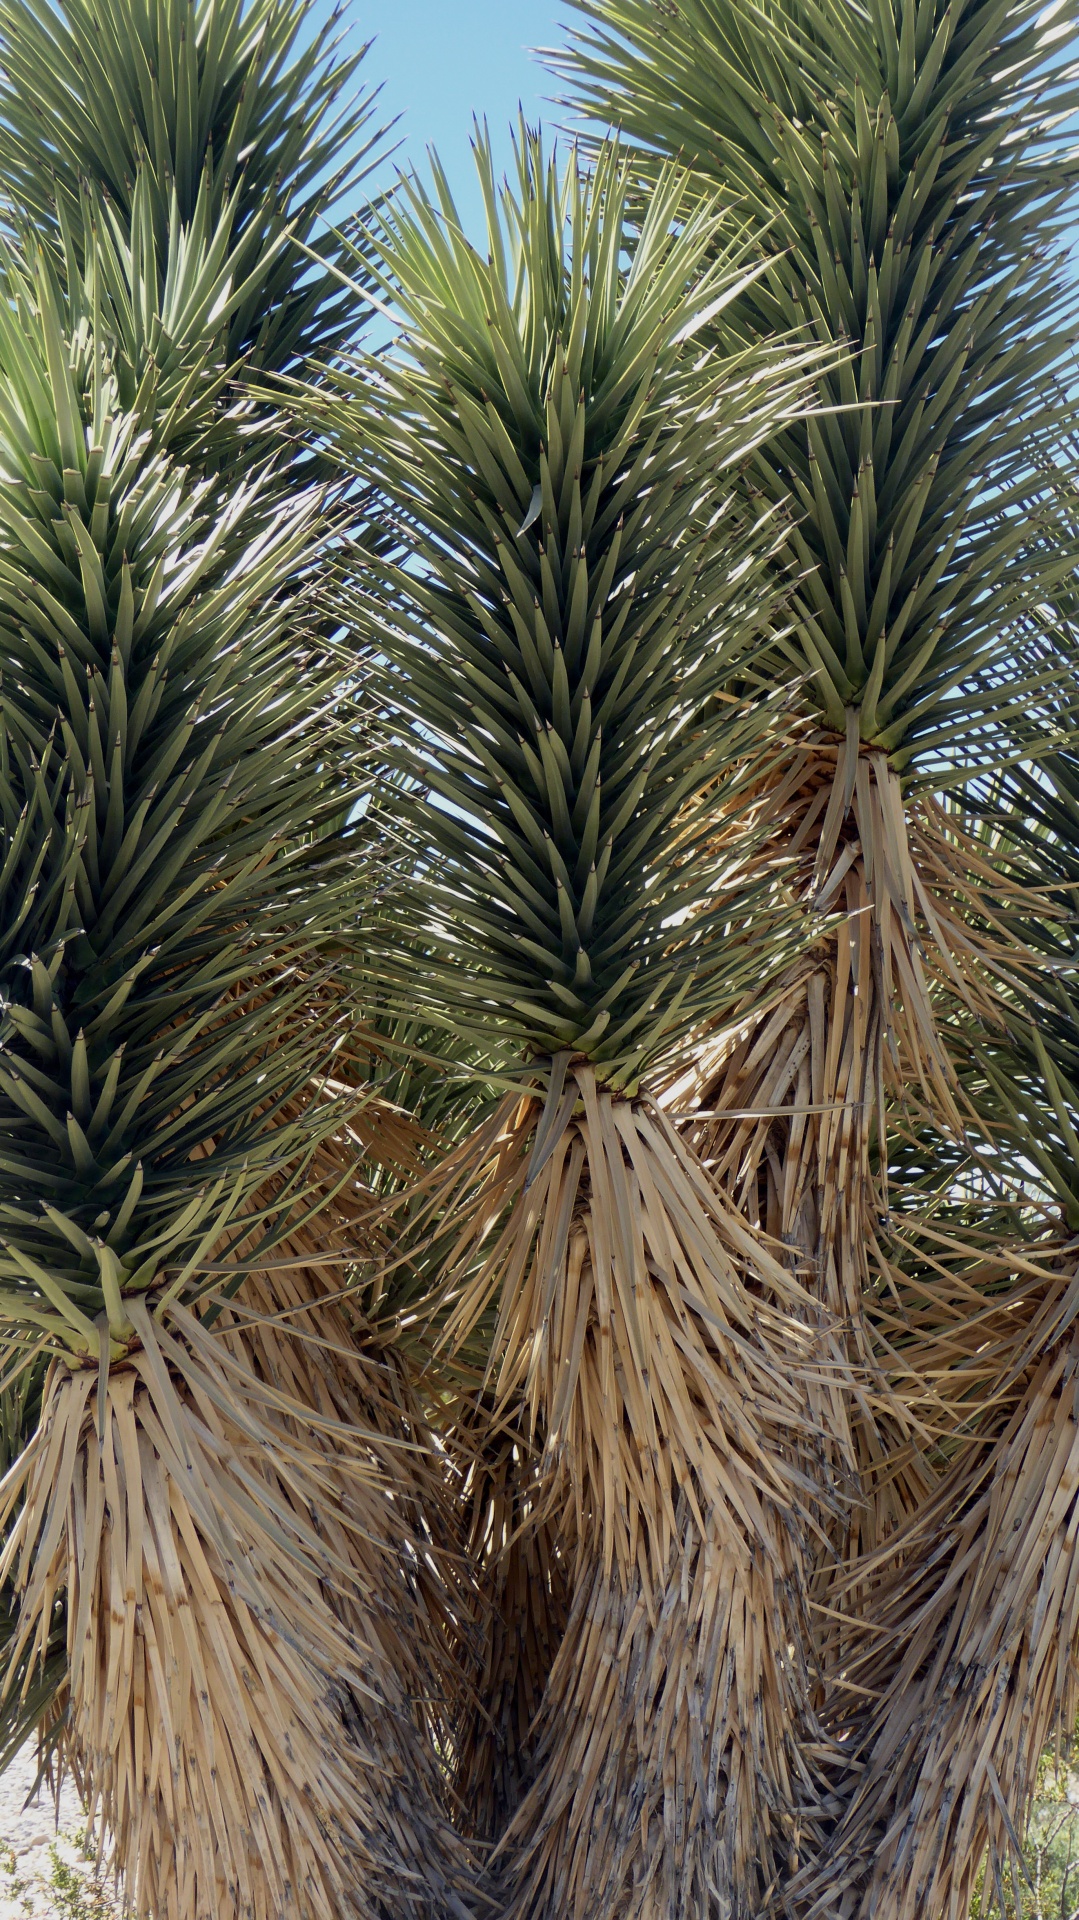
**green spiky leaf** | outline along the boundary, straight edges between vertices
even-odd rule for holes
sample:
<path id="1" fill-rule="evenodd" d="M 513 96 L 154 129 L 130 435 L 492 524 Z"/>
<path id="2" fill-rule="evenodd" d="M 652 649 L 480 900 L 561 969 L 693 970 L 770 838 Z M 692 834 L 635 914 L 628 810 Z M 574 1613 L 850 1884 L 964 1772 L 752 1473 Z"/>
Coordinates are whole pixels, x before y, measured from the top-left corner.
<path id="1" fill-rule="evenodd" d="M 398 717 L 397 775 L 407 786 L 403 829 L 415 843 L 411 942 L 429 955 L 409 987 L 473 1045 L 499 1043 L 510 1059 L 569 1050 L 594 1060 L 613 1083 L 627 1084 L 759 976 L 769 931 L 777 948 L 773 874 L 751 871 L 746 838 L 731 877 L 725 815 L 748 821 L 765 716 L 761 703 L 723 698 L 734 673 L 778 622 L 774 515 L 751 516 L 734 497 L 732 475 L 778 420 L 799 411 L 806 385 L 806 359 L 782 346 L 703 356 L 696 335 L 758 270 L 748 241 L 706 200 L 680 220 L 684 179 L 662 175 L 640 236 L 629 235 L 629 174 L 614 148 L 604 152 L 591 179 L 572 161 L 561 176 L 529 135 L 519 149 L 520 194 L 497 196 L 490 150 L 476 152 L 488 215 L 487 260 L 464 240 L 444 178 L 436 176 L 437 201 L 411 182 L 377 235 L 388 286 L 405 326 L 400 354 L 358 363 L 314 409 L 344 459 L 385 497 L 401 531 L 398 561 L 357 565 L 349 604 L 356 625 L 386 657 L 385 692 Z"/>

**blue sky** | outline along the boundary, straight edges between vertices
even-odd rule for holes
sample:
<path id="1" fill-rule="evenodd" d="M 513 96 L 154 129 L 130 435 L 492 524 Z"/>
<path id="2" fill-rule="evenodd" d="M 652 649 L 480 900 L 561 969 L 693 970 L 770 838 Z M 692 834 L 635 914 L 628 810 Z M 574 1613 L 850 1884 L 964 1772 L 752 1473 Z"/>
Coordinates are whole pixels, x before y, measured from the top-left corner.
<path id="1" fill-rule="evenodd" d="M 557 114 L 546 102 L 555 85 L 529 49 L 559 42 L 566 9 L 554 0 L 353 0 L 352 35 L 375 38 L 364 66 L 369 84 L 382 81 L 384 117 L 403 116 L 395 134 L 403 146 L 396 160 L 422 165 L 427 144 L 435 145 L 449 174 L 467 227 L 476 226 L 480 201 L 473 188 L 469 141 L 473 112 L 487 117 L 500 160 L 509 158 L 509 125 L 520 102 L 530 122 L 540 116 L 553 127 Z"/>

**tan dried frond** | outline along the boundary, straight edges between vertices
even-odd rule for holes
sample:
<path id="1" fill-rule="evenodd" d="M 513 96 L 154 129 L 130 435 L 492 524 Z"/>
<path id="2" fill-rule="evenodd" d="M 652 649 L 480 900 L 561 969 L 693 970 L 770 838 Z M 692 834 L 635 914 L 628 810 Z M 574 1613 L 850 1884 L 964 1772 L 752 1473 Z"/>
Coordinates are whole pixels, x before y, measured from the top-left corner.
<path id="1" fill-rule="evenodd" d="M 454 1655 L 463 1627 L 476 1613 L 475 1583 L 460 1534 L 459 1474 L 429 1427 L 423 1377 L 401 1341 L 365 1323 L 332 1263 L 320 1269 L 316 1232 L 310 1228 L 281 1247 L 296 1262 L 248 1277 L 238 1298 L 222 1309 L 221 1326 L 235 1328 L 254 1373 L 291 1407 L 289 1421 L 298 1441 L 341 1458 L 335 1496 L 319 1513 L 320 1535 L 337 1563 L 350 1569 L 333 1602 L 338 1613 L 361 1638 L 370 1636 L 372 1610 L 378 1613 L 383 1654 L 432 1750 L 446 1745 L 468 1679 L 456 1670 Z M 373 1504 L 349 1469 L 357 1447 L 378 1472 L 379 1496 Z"/>
<path id="2" fill-rule="evenodd" d="M 364 1606 L 370 1606 L 374 1580 L 384 1588 L 382 1606 L 398 1678 L 435 1748 L 444 1753 L 471 1682 L 457 1660 L 464 1621 L 474 1625 L 478 1599 L 460 1523 L 460 1470 L 428 1423 L 432 1397 L 423 1376 L 430 1357 L 420 1338 L 404 1336 L 387 1283 L 386 1202 L 367 1185 L 372 1163 L 414 1176 L 432 1142 L 426 1130 L 357 1082 L 358 1045 L 337 1058 L 341 1080 L 320 1082 L 313 1101 L 282 1103 L 273 1121 L 284 1128 L 314 1113 L 316 1140 L 297 1193 L 286 1169 L 271 1176 L 247 1203 L 203 1265 L 199 1299 L 220 1330 L 235 1329 L 248 1363 L 290 1401 L 297 1439 L 334 1450 L 340 1431 L 360 1435 L 393 1500 L 376 1508 L 389 1530 L 373 1533 L 368 1515 L 354 1533 L 342 1532 L 329 1509 L 321 1517 L 327 1538 L 336 1531 L 336 1552 L 355 1566 Z M 347 1115 L 332 1134 L 316 1128 L 320 1100 L 338 1102 Z"/>
<path id="3" fill-rule="evenodd" d="M 852 1375 L 860 1384 L 851 1404 L 852 1445 L 862 1480 L 839 1556 L 865 1551 L 906 1519 L 935 1482 L 922 1457 L 924 1409 L 914 1412 L 879 1348 L 876 1320 L 879 1270 L 890 1266 L 880 1244 L 889 1234 L 888 1139 L 906 1113 L 956 1140 L 966 1140 L 971 1119 L 938 1016 L 940 1004 L 960 1004 L 985 1028 L 1002 1027 L 1008 977 L 1037 967 L 1000 919 L 985 859 L 953 818 L 931 800 L 907 809 L 897 776 L 882 753 L 862 747 L 853 735 L 844 742 L 795 738 L 785 778 L 759 802 L 772 816 L 771 853 L 809 913 L 828 913 L 817 938 L 767 997 L 701 1045 L 694 1067 L 666 1088 L 662 1100 L 714 1179 L 744 1215 L 805 1264 L 806 1284 L 845 1336 Z"/>
<path id="4" fill-rule="evenodd" d="M 731 1503 L 730 1462 L 744 1460 L 747 1516 L 761 1494 L 796 1508 L 799 1502 L 765 1435 L 769 1420 L 789 1421 L 807 1446 L 822 1438 L 806 1418 L 806 1384 L 832 1390 L 837 1378 L 830 1326 L 798 1278 L 717 1192 L 666 1116 L 650 1102 L 613 1096 L 597 1084 L 592 1068 L 573 1065 L 537 1127 L 534 1104 L 478 1139 L 474 1200 L 448 1265 L 446 1295 L 453 1298 L 444 1338 L 462 1341 L 494 1296 L 499 1303 L 489 1368 L 499 1407 L 526 1406 L 574 1519 L 574 1538 L 599 1540 L 605 1564 L 663 1581 L 670 1553 L 676 1492 L 699 1484 L 703 1501 Z M 453 1172 L 458 1207 L 463 1156 Z M 493 1248 L 484 1256 L 483 1243 L 495 1228 Z"/>
<path id="5" fill-rule="evenodd" d="M 467 1697 L 462 1695 L 453 1730 L 453 1776 L 456 1801 L 466 1832 L 485 1842 L 496 1841 L 513 1818 L 536 1772 L 537 1720 L 569 1617 L 572 1539 L 538 1510 L 544 1493 L 537 1448 L 518 1421 L 498 1419 L 488 1400 L 481 1400 L 448 1437 L 454 1453 L 464 1455 L 463 1509 L 466 1519 L 465 1553 L 478 1585 L 472 1619 L 467 1619 L 456 1650 L 462 1673 L 472 1683 Z"/>
<path id="6" fill-rule="evenodd" d="M 587 1065 L 563 1063 L 540 1116 L 535 1102 L 509 1108 L 472 1143 L 471 1186 L 464 1148 L 447 1172 L 445 1195 L 460 1223 L 456 1258 L 447 1265 L 448 1339 L 464 1340 L 493 1298 L 499 1301 L 489 1371 L 493 1423 L 522 1419 L 539 1452 L 532 1522 L 555 1526 L 571 1582 L 571 1611 L 535 1726 L 534 1777 L 492 1860 L 491 1884 L 508 1915 L 668 1917 L 722 1884 L 735 1914 L 753 1914 L 792 1846 L 793 1822 L 783 1812 L 792 1776 L 814 1769 L 798 1752 L 814 1723 L 813 1680 L 804 1663 L 805 1539 L 821 1529 L 835 1476 L 847 1470 L 843 1355 L 827 1320 L 786 1264 L 736 1214 L 657 1107 L 604 1091 Z"/>
<path id="7" fill-rule="evenodd" d="M 504 1836 L 491 1873 L 508 1915 L 558 1920 L 655 1920 L 716 1911 L 744 1920 L 764 1912 L 781 1879 L 798 1867 L 802 1846 L 820 1853 L 827 1833 L 826 1780 L 820 1762 L 831 1750 L 815 1714 L 817 1676 L 805 1659 L 805 1580 L 799 1524 L 763 1505 L 761 1531 L 745 1526 L 741 1555 L 732 1555 L 729 1523 L 696 1513 L 688 1495 L 678 1501 L 671 1553 L 662 1587 L 651 1592 L 639 1574 L 625 1582 L 606 1575 L 600 1562 L 580 1569 L 575 1605 L 545 1693 L 536 1733 L 535 1781 Z"/>
<path id="8" fill-rule="evenodd" d="M 844 1633 L 831 1650 L 827 1717 L 847 1758 L 839 1795 L 846 1802 L 829 1849 L 794 1880 L 787 1897 L 801 1920 L 863 1920 L 884 1913 L 892 1920 L 964 1920 L 985 1859 L 1000 1896 L 1002 1866 L 1016 1854 L 1029 1812 L 1039 1763 L 1049 1740 L 1070 1735 L 1079 1705 L 1079 1346 L 1074 1327 L 1076 1277 L 1059 1271 L 1000 1304 L 997 1325 L 982 1328 L 1004 1363 L 985 1422 L 956 1453 L 920 1512 L 879 1552 L 847 1571 Z"/>
<path id="9" fill-rule="evenodd" d="M 271 1342 L 256 1355 L 245 1332 L 212 1333 L 178 1307 L 165 1326 L 132 1301 L 137 1344 L 109 1371 L 54 1369 L 40 1431 L 4 1483 L 7 1509 L 26 1494 L 3 1556 L 21 1596 L 20 1632 L 25 1642 L 46 1637 L 55 1599 L 66 1593 L 70 1674 L 68 1731 L 82 1785 L 112 1835 L 133 1911 L 163 1920 L 367 1916 L 463 1911 L 455 1883 L 467 1884 L 466 1862 L 441 1809 L 441 1785 L 424 1725 L 427 1703 L 409 1697 L 399 1636 L 408 1593 L 406 1538 L 386 1493 L 379 1434 L 345 1429 L 332 1407 L 298 1406 L 271 1361 Z M 375 1378 L 370 1397 L 376 1407 L 386 1394 L 384 1378 Z M 351 1366 L 357 1391 L 363 1362 Z"/>
<path id="10" fill-rule="evenodd" d="M 969 1116 L 957 1106 L 956 1076 L 938 1027 L 936 1001 L 948 991 L 986 1026 L 1000 1028 L 1005 1007 L 998 981 L 1010 973 L 1035 974 L 1039 958 L 1023 948 L 1000 914 L 1001 883 L 958 821 L 930 798 L 907 807 L 898 777 L 881 752 L 814 736 L 807 745 L 795 740 L 781 781 L 761 792 L 758 805 L 771 821 L 768 854 L 810 915 L 824 915 L 817 938 L 763 1001 L 757 995 L 716 1036 L 704 1038 L 693 1066 L 667 1088 L 664 1103 L 674 1111 L 702 1115 L 697 1143 L 717 1175 L 754 1215 L 786 1237 L 802 1234 L 797 1214 L 805 1199 L 801 1162 L 813 1148 L 818 1156 L 819 1211 L 835 1206 L 825 1169 L 830 1159 L 849 1159 L 852 1119 L 841 1141 L 843 1114 L 886 1128 L 886 1104 L 915 1089 L 940 1126 L 961 1133 Z M 796 1167 L 769 1184 L 765 1171 L 777 1155 L 774 1123 L 785 1116 L 817 1123 L 796 1129 L 802 1148 Z M 759 1172 L 762 1193 L 751 1192 Z"/>

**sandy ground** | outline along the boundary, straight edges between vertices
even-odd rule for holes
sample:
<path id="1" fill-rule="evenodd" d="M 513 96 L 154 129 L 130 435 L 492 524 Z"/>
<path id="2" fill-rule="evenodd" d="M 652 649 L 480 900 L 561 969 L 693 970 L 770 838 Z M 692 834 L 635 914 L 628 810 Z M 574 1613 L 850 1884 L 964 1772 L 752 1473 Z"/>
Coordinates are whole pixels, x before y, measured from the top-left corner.
<path id="1" fill-rule="evenodd" d="M 122 1911 L 109 1878 L 96 1879 L 93 1852 L 85 1846 L 86 1816 L 70 1783 L 61 1792 L 58 1810 L 47 1784 L 30 1799 L 37 1771 L 35 1747 L 30 1743 L 0 1778 L 0 1920 L 121 1920 Z"/>

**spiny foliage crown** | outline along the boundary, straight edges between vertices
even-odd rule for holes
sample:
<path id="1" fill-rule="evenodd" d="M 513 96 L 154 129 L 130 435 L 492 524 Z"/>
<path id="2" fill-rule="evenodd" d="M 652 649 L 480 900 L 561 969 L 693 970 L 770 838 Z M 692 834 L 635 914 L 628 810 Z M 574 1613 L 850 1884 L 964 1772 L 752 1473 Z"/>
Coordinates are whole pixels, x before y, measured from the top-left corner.
<path id="1" fill-rule="evenodd" d="M 486 260 L 464 238 L 444 179 L 436 174 L 437 203 L 409 182 L 377 235 L 390 293 L 405 322 L 400 352 L 357 365 L 317 414 L 345 458 L 377 492 L 400 533 L 401 555 L 385 565 L 363 558 L 351 583 L 353 624 L 386 663 L 388 701 L 411 724 L 399 734 L 397 774 L 406 784 L 401 818 L 414 846 L 410 948 L 427 956 L 406 978 L 458 1036 L 517 1060 L 565 1050 L 595 1061 L 611 1084 L 630 1085 L 690 1028 L 760 978 L 764 926 L 777 946 L 768 872 L 729 874 L 721 822 L 745 802 L 764 727 L 759 707 L 724 697 L 735 669 L 778 616 L 771 517 L 758 524 L 731 499 L 730 471 L 777 421 L 799 407 L 806 385 L 805 357 L 759 347 L 724 360 L 702 355 L 695 336 L 755 270 L 744 233 L 731 237 L 712 202 L 684 208 L 685 181 L 673 171 L 661 178 L 639 235 L 630 236 L 628 173 L 613 146 L 586 177 L 573 158 L 562 174 L 525 133 L 518 149 L 519 193 L 497 192 L 489 148 L 476 150 L 488 224 Z"/>
<path id="2" fill-rule="evenodd" d="M 0 0 L 0 196 L 16 225 L 28 220 L 39 235 L 69 236 L 81 245 L 84 194 L 108 207 L 119 230 L 146 253 L 152 244 L 161 272 L 175 257 L 181 227 L 217 235 L 229 254 L 233 294 L 224 321 L 225 357 L 271 373 L 291 368 L 309 355 L 330 352 L 357 327 L 357 304 L 332 270 L 317 263 L 339 259 L 341 245 L 323 218 L 364 175 L 380 136 L 371 130 L 373 101 L 354 90 L 363 50 L 340 54 L 337 9 L 311 34 L 305 0 L 62 0 Z"/>
<path id="3" fill-rule="evenodd" d="M 99 1315 L 121 1328 L 123 1294 L 162 1284 L 163 1269 L 197 1257 L 272 1170 L 298 1166 L 317 1140 L 318 1116 L 293 1124 L 281 1112 L 328 1056 L 335 1032 L 317 1007 L 327 928 L 338 923 L 343 862 L 332 824 L 347 802 L 353 746 L 328 713 L 336 678 L 305 615 L 305 568 L 318 532 L 317 499 L 301 495 L 285 507 L 256 477 L 224 497 L 168 457 L 120 404 L 108 350 L 65 301 L 44 255 L 32 267 L 7 254 L 8 285 L 19 284 L 18 304 L 0 304 L 0 1054 L 0 1282 L 8 1322 L 80 1351 L 95 1351 Z"/>
<path id="4" fill-rule="evenodd" d="M 1064 246 L 1077 175 L 1074 0 L 1047 10 L 1031 0 L 875 0 L 865 9 L 841 0 L 671 0 L 573 0 L 587 24 L 554 64 L 574 83 L 576 99 L 604 125 L 616 124 L 648 179 L 675 153 L 702 184 L 720 181 L 760 218 L 775 263 L 723 317 L 741 337 L 766 339 L 793 328 L 843 352 L 823 367 L 818 409 L 779 433 L 756 462 L 755 479 L 773 497 L 797 500 L 786 557 L 804 576 L 788 657 L 808 672 L 805 689 L 830 726 L 845 732 L 847 710 L 856 709 L 859 734 L 906 761 L 914 754 L 968 752 L 1001 707 L 1037 695 L 1008 653 L 1007 631 L 1044 586 L 1022 562 L 1032 449 L 1060 427 L 1061 391 L 1052 377 L 1071 338 Z"/>

